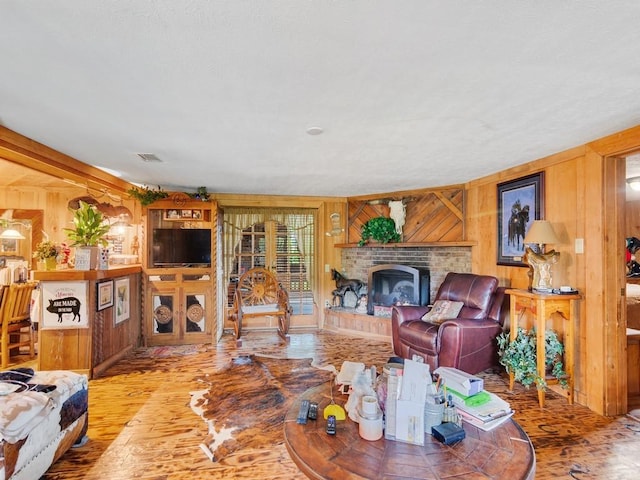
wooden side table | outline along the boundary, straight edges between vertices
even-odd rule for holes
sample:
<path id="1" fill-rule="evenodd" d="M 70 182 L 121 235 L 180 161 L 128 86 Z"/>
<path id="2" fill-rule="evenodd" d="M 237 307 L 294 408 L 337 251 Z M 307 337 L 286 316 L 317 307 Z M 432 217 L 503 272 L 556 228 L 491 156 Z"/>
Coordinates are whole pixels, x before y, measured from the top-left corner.
<path id="1" fill-rule="evenodd" d="M 569 404 L 573 404 L 573 394 L 574 380 L 573 369 L 574 365 L 575 315 L 577 301 L 581 299 L 580 294 L 549 294 L 517 289 L 507 289 L 506 294 L 510 295 L 510 341 L 515 340 L 519 323 L 528 310 L 535 319 L 537 347 L 537 372 L 544 379 L 546 374 L 545 361 L 545 337 L 546 323 L 555 313 L 563 319 L 563 342 L 565 350 L 564 356 L 565 370 L 568 376 L 568 390 L 560 389 L 556 391 L 567 398 Z M 538 396 L 540 407 L 544 407 L 545 395 L 545 390 L 538 388 Z M 510 372 L 510 389 L 513 389 L 514 381 L 514 374 Z"/>

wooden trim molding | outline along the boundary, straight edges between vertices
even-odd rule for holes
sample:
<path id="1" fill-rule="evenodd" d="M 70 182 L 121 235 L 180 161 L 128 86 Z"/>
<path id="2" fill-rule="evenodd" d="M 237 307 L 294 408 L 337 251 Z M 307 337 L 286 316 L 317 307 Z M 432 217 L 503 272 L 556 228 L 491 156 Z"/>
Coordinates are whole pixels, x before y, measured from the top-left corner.
<path id="1" fill-rule="evenodd" d="M 115 193 L 124 193 L 134 185 L 105 172 L 17 133 L 4 127 L 0 126 L 0 157 L 40 172 L 62 179 L 72 180 L 80 185 L 100 190 L 105 188 Z"/>

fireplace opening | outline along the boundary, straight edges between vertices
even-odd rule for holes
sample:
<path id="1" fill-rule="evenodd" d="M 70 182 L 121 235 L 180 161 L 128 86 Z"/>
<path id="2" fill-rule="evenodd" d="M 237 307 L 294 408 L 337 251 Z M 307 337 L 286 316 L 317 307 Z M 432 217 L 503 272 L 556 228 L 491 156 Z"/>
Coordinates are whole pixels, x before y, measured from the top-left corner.
<path id="1" fill-rule="evenodd" d="M 391 307 L 395 305 L 428 305 L 430 300 L 430 274 L 428 269 L 418 268 L 395 264 L 385 264 L 372 267 L 368 271 L 367 300 L 367 311 L 368 315 L 391 316 Z"/>

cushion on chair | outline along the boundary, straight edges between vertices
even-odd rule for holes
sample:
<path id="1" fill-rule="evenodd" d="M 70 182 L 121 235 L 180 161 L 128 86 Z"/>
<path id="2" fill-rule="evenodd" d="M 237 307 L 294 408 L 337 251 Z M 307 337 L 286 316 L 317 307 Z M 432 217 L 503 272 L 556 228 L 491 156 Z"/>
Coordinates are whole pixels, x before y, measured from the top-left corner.
<path id="1" fill-rule="evenodd" d="M 440 300 L 435 301 L 431 310 L 422 316 L 422 320 L 430 322 L 438 325 L 445 321 L 445 320 L 457 318 L 464 304 L 460 301 Z"/>
<path id="2" fill-rule="evenodd" d="M 490 307 L 493 301 L 493 296 L 498 284 L 497 278 L 484 275 L 449 273 L 439 288 L 436 297 L 439 300 L 461 301 L 464 305 L 458 317 L 467 318 L 485 318 Z"/>

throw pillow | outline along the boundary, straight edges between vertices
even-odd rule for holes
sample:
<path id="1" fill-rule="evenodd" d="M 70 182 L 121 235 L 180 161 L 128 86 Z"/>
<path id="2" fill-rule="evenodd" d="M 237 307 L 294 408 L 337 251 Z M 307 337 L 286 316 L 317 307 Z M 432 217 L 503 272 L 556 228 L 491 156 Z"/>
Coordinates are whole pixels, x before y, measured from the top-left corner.
<path id="1" fill-rule="evenodd" d="M 446 300 L 436 300 L 433 305 L 432 309 L 423 316 L 421 320 L 440 325 L 446 320 L 456 318 L 464 305 L 463 302 Z"/>

